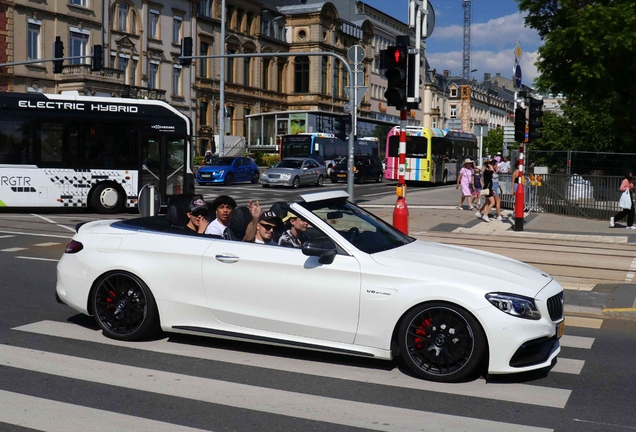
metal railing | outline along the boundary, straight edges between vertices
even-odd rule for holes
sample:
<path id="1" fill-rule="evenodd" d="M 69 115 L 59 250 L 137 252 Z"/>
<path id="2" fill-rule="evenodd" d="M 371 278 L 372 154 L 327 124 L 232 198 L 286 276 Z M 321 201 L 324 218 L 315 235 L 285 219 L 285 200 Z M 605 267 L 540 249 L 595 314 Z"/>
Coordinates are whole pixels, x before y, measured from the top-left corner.
<path id="1" fill-rule="evenodd" d="M 603 176 L 555 174 L 541 175 L 541 182 L 538 181 L 538 176 L 524 176 L 524 186 L 525 208 L 531 212 L 542 212 L 594 219 L 607 219 L 620 210 L 618 202 L 621 195 L 619 189 L 624 176 Z M 510 174 L 499 174 L 500 185 L 501 208 L 514 209 L 515 196 Z"/>

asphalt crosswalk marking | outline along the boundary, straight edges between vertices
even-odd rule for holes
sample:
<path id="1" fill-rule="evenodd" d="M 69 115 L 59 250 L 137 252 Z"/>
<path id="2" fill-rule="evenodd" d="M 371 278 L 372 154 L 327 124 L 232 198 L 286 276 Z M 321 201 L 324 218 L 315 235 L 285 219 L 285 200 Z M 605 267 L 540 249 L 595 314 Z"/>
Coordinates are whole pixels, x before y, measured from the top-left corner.
<path id="1" fill-rule="evenodd" d="M 16 236 L 14 235 L 0 235 L 0 239 L 8 238 L 12 238 Z"/>
<path id="2" fill-rule="evenodd" d="M 565 323 L 566 327 L 570 327 L 570 326 L 583 328 L 600 329 L 602 325 L 603 321 L 602 319 L 571 316 L 567 316 L 565 319 Z"/>
<path id="3" fill-rule="evenodd" d="M 15 256 L 16 260 L 17 259 L 34 260 L 39 261 L 56 262 L 59 262 L 59 259 L 54 259 L 35 257 L 19 256 Z"/>
<path id="4" fill-rule="evenodd" d="M 52 353 L 26 348 L 3 345 L 0 355 L 0 364 L 8 367 L 94 383 L 170 396 L 268 413 L 379 431 L 397 431 L 412 432 L 426 425 L 429 430 L 442 430 L 450 432 L 457 432 L 469 429 L 473 432 L 542 432 L 550 429 L 443 414 L 325 397 L 192 376 L 87 359 Z"/>
<path id="5" fill-rule="evenodd" d="M 565 347 L 579 348 L 586 349 L 591 349 L 595 338 L 588 337 L 574 336 L 569 335 L 565 335 L 561 337 L 561 345 Z"/>
<path id="6" fill-rule="evenodd" d="M 173 432 L 206 432 L 200 429 L 196 429 L 163 422 L 86 407 L 15 393 L 0 390 L 0 422 L 45 432 L 84 432 L 88 430 L 93 432 L 132 431 Z M 90 424 L 90 430 L 86 426 Z"/>
<path id="7" fill-rule="evenodd" d="M 51 321 L 42 321 L 15 328 L 16 330 L 45 335 L 155 352 L 270 369 L 382 385 L 497 400 L 558 408 L 564 408 L 572 391 L 522 384 L 508 384 L 488 383 L 483 379 L 451 385 L 420 380 L 406 375 L 399 370 L 383 370 L 321 362 L 232 351 L 210 347 L 178 344 L 162 340 L 131 344 L 117 341 L 104 337 L 101 332 L 88 329 L 74 324 Z M 559 367 L 560 371 L 571 374 L 580 374 L 582 364 L 564 361 Z"/>
<path id="8" fill-rule="evenodd" d="M 24 250 L 28 250 L 28 248 L 14 247 L 12 248 L 1 249 L 0 252 L 15 252 Z"/>
<path id="9" fill-rule="evenodd" d="M 54 242 L 48 242 L 44 243 L 35 244 L 32 246 L 43 247 L 47 247 L 56 245 L 60 245 L 62 243 Z"/>

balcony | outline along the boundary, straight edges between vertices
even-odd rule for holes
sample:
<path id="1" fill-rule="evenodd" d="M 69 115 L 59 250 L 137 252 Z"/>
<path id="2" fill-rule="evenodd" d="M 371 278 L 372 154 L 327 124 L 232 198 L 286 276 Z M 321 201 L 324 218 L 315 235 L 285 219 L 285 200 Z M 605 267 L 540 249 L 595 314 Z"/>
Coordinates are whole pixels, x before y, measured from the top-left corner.
<path id="1" fill-rule="evenodd" d="M 97 81 L 109 84 L 123 84 L 125 79 L 125 72 L 117 69 L 105 68 L 100 71 L 93 72 L 90 65 L 86 64 L 72 64 L 68 65 L 64 65 L 62 71 L 61 82 L 73 82 L 89 80 L 93 81 Z"/>
<path id="2" fill-rule="evenodd" d="M 123 88 L 121 97 L 125 98 L 142 99 L 148 99 L 165 101 L 166 90 L 149 88 L 147 87 L 124 85 Z"/>

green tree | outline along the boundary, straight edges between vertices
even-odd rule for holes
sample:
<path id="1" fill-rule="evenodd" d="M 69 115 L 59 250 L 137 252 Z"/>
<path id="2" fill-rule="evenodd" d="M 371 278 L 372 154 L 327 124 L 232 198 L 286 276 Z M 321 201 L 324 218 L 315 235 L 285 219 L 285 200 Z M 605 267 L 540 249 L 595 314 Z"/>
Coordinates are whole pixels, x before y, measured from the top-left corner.
<path id="1" fill-rule="evenodd" d="M 537 65 L 540 75 L 536 82 L 540 90 L 563 94 L 568 99 L 564 107 L 564 115 L 570 123 L 569 130 L 571 141 L 588 149 L 622 151 L 632 148 L 636 138 L 636 97 L 636 82 L 630 78 L 636 76 L 636 63 L 633 59 L 636 54 L 636 11 L 633 0 L 518 0 L 520 11 L 527 12 L 526 25 L 537 30 L 544 44 L 539 49 L 539 58 Z"/>
<path id="2" fill-rule="evenodd" d="M 483 150 L 485 156 L 485 151 L 487 148 L 490 155 L 495 155 L 503 150 L 503 128 L 497 128 L 495 129 L 489 129 L 487 136 L 483 136 Z"/>

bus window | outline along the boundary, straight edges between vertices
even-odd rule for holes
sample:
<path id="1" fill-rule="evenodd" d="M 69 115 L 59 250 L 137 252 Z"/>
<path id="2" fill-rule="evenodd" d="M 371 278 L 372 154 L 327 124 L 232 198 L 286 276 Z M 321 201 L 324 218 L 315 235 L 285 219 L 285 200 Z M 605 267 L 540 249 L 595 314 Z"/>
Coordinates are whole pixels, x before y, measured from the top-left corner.
<path id="1" fill-rule="evenodd" d="M 32 128 L 27 121 L 4 121 L 0 119 L 0 164 L 34 164 L 33 152 L 33 141 Z"/>
<path id="2" fill-rule="evenodd" d="M 86 122 L 83 132 L 84 138 L 82 165 L 89 168 L 132 169 L 136 169 L 136 139 L 134 126 L 129 124 L 113 123 L 106 123 Z"/>
<path id="3" fill-rule="evenodd" d="M 427 148 L 428 142 L 427 138 L 418 136 L 406 136 L 406 157 L 427 158 Z M 399 136 L 391 136 L 389 139 L 389 152 L 388 157 L 399 157 Z"/>

